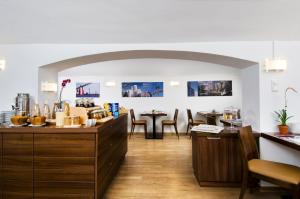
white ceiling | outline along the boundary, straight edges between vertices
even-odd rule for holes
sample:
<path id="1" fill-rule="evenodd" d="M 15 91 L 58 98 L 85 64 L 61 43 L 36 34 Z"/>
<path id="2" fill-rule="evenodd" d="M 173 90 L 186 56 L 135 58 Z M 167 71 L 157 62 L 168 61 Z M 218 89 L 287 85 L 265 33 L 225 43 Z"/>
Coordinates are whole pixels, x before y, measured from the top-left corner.
<path id="1" fill-rule="evenodd" d="M 262 40 L 300 40 L 300 0 L 295 0 L 0 0 L 0 43 L 135 43 L 158 42 L 184 42 Z"/>

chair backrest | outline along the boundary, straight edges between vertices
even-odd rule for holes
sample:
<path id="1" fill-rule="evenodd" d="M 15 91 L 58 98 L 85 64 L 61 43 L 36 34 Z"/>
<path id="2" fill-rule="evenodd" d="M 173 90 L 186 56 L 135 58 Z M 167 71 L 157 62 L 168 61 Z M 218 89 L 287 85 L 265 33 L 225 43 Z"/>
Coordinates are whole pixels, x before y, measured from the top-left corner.
<path id="1" fill-rule="evenodd" d="M 207 124 L 210 125 L 217 125 L 216 122 L 216 118 L 211 116 L 207 116 L 206 118 L 207 120 Z"/>
<path id="2" fill-rule="evenodd" d="M 193 124 L 193 119 L 191 110 L 189 109 L 187 109 L 188 121 L 188 122 L 192 122 Z"/>
<path id="3" fill-rule="evenodd" d="M 132 109 L 130 109 L 131 121 L 134 122 L 135 121 L 135 117 L 134 110 Z"/>
<path id="4" fill-rule="evenodd" d="M 239 137 L 241 146 L 241 150 L 243 158 L 244 161 L 247 162 L 252 159 L 257 159 L 259 158 L 259 154 L 255 139 L 253 134 L 251 126 L 248 126 L 240 128 L 239 133 Z"/>
<path id="5" fill-rule="evenodd" d="M 174 121 L 177 122 L 178 114 L 179 111 L 176 107 L 174 117 Z"/>

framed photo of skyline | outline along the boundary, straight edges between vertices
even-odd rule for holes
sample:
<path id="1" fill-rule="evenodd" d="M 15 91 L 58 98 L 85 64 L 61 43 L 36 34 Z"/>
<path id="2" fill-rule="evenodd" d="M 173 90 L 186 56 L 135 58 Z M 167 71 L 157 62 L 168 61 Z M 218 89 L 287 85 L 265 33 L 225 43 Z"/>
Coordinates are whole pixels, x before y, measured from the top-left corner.
<path id="1" fill-rule="evenodd" d="M 187 84 L 188 93 L 188 97 L 199 96 L 232 96 L 232 81 L 230 80 L 220 80 L 218 81 L 188 81 Z"/>
<path id="2" fill-rule="evenodd" d="M 76 97 L 79 98 L 95 98 L 100 97 L 100 83 L 84 82 L 85 83 L 81 82 L 80 83 L 76 83 Z"/>
<path id="3" fill-rule="evenodd" d="M 122 85 L 122 97 L 163 97 L 164 93 L 164 86 L 163 82 L 123 82 Z"/>

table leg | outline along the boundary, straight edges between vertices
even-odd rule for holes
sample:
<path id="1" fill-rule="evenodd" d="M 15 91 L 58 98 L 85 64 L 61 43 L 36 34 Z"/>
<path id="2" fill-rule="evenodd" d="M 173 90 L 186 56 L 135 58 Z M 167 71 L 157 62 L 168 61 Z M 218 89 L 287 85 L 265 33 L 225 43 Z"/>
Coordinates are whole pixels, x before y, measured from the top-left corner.
<path id="1" fill-rule="evenodd" d="M 153 115 L 153 138 L 156 139 L 156 117 L 157 116 Z"/>

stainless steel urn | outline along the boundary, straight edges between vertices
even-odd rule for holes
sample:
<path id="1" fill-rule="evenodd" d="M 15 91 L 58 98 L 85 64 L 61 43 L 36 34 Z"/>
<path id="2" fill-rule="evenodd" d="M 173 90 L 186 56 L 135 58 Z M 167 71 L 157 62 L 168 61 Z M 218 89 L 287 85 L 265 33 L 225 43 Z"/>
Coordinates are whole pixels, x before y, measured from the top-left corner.
<path id="1" fill-rule="evenodd" d="M 16 115 L 29 115 L 30 113 L 30 95 L 27 93 L 18 93 L 17 97 L 16 98 L 15 105 Z"/>

